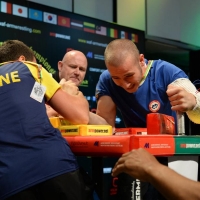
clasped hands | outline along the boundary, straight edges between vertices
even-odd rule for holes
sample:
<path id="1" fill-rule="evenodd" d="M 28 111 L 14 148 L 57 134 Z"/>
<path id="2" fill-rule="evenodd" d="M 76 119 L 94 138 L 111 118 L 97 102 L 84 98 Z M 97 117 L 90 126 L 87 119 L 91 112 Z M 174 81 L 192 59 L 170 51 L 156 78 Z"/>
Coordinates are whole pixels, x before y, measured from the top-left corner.
<path id="1" fill-rule="evenodd" d="M 59 84 L 61 85 L 61 89 L 67 93 L 73 95 L 78 95 L 79 93 L 79 89 L 76 85 L 75 83 L 70 80 L 66 81 L 63 77 L 63 80 L 62 78 Z"/>
<path id="2" fill-rule="evenodd" d="M 81 93 L 78 88 L 75 84 L 75 83 L 71 81 L 72 80 L 67 81 L 63 78 L 60 82 L 59 84 L 61 85 L 61 89 L 65 92 L 71 95 L 79 95 Z M 46 103 L 46 109 L 48 117 L 60 117 L 60 114 L 48 105 Z"/>

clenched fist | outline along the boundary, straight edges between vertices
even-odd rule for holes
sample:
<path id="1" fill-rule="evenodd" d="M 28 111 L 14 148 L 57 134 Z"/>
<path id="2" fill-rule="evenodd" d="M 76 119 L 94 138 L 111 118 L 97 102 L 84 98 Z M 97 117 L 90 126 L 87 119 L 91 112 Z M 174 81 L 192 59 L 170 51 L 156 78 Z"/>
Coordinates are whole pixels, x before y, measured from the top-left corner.
<path id="1" fill-rule="evenodd" d="M 74 95 L 78 95 L 79 91 L 79 89 L 74 82 L 70 81 L 72 80 L 66 81 L 63 77 L 63 80 L 62 78 L 59 84 L 61 85 L 62 90 L 69 94 Z"/>
<path id="2" fill-rule="evenodd" d="M 175 111 L 188 112 L 186 111 L 191 110 L 195 107 L 196 103 L 196 99 L 194 95 L 188 92 L 183 88 L 179 86 L 177 86 L 170 84 L 168 87 L 166 92 L 168 96 L 171 106 L 172 106 L 171 109 Z"/>

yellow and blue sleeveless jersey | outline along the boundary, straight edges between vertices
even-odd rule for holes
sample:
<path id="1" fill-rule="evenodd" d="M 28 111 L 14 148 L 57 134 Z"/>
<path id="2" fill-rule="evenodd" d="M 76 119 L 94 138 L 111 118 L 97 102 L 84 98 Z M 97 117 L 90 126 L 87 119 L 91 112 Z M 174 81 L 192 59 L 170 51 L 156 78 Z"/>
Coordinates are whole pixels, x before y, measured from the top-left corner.
<path id="1" fill-rule="evenodd" d="M 45 103 L 51 98 L 60 87 L 60 86 L 49 74 L 44 68 L 38 69 L 39 65 L 28 62 L 9 62 L 0 66 L 0 199 L 4 199 L 27 188 L 49 179 L 67 172 L 73 171 L 78 168 L 76 158 L 72 152 L 66 140 L 61 135 L 58 129 L 53 128 L 46 113 Z M 36 81 L 46 87 L 46 91 L 42 102 L 39 102 L 29 96 Z"/>

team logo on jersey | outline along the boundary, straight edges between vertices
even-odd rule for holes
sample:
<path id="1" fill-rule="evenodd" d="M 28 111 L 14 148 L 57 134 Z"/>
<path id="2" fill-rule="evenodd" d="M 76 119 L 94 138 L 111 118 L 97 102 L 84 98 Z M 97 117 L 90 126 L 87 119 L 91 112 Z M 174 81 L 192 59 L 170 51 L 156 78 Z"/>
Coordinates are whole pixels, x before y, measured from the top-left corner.
<path id="1" fill-rule="evenodd" d="M 156 100 L 152 100 L 154 101 L 151 101 L 149 105 L 149 109 L 153 112 L 157 112 L 160 108 L 160 102 Z"/>

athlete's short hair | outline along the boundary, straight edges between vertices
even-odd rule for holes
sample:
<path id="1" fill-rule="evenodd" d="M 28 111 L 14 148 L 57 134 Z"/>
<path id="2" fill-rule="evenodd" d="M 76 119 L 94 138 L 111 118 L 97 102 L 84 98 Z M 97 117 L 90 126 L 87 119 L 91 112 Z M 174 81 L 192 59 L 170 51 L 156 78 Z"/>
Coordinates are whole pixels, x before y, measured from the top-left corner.
<path id="1" fill-rule="evenodd" d="M 11 61 L 17 61 L 20 56 L 24 56 L 26 61 L 33 61 L 34 59 L 34 52 L 25 44 L 21 41 L 17 40 L 8 40 L 4 42 L 3 43 L 1 47 L 0 45 L 0 63 Z"/>

